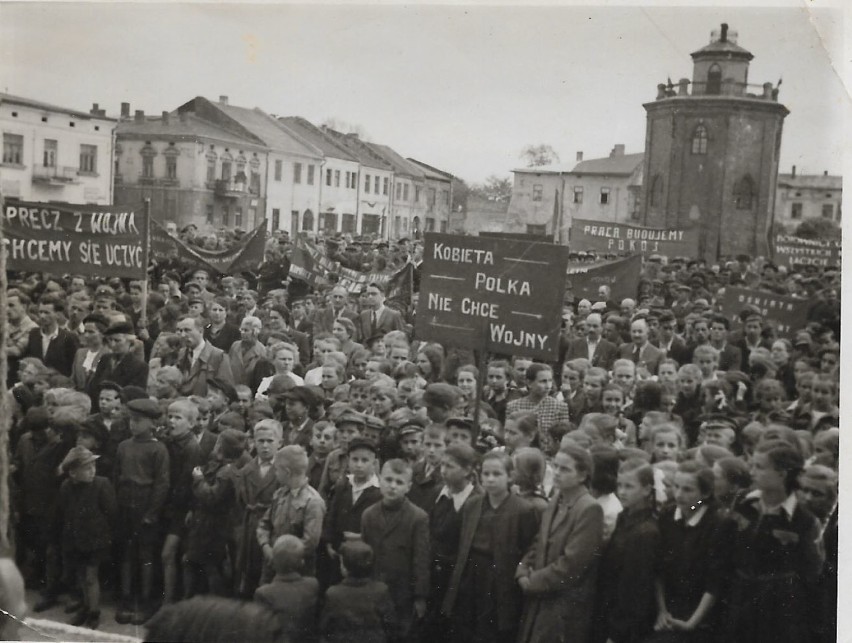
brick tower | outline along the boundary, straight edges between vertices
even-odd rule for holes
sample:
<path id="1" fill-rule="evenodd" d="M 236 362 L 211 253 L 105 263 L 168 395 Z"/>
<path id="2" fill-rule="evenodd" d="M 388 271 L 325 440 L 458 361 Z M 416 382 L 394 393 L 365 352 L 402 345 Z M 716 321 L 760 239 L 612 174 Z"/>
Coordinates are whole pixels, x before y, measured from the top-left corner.
<path id="1" fill-rule="evenodd" d="M 720 31 L 712 31 L 710 44 L 691 54 L 694 64 L 692 81 L 683 77 L 678 83 L 659 84 L 656 100 L 643 105 L 647 113 L 643 190 L 641 217 L 644 225 L 665 228 L 700 228 L 699 255 L 710 263 L 735 254 L 767 255 L 767 236 L 772 222 L 783 121 L 789 111 L 778 102 L 778 87 L 768 83 L 753 85 L 748 83 L 748 67 L 754 55 L 736 44 L 736 33 L 722 23 Z"/>

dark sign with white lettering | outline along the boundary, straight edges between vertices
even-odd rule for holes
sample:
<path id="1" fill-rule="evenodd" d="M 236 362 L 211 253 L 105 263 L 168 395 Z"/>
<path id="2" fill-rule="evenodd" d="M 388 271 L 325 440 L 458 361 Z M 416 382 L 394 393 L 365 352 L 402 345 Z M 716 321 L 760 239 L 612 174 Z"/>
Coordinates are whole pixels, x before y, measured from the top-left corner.
<path id="1" fill-rule="evenodd" d="M 584 251 L 593 250 L 606 253 L 627 253 L 658 254 L 670 257 L 680 256 L 695 257 L 698 251 L 698 229 L 665 229 L 651 228 L 623 223 L 606 222 L 580 219 L 573 219 L 571 227 L 570 248 L 575 251 Z"/>
<path id="2" fill-rule="evenodd" d="M 815 239 L 807 239 L 799 237 L 779 234 L 775 238 L 773 253 L 773 259 L 776 264 L 791 267 L 800 264 L 821 267 L 838 267 L 841 262 L 841 242 L 837 240 Z"/>
<path id="3" fill-rule="evenodd" d="M 416 338 L 451 345 L 488 350 L 497 353 L 516 354 L 547 360 L 557 360 L 568 251 L 566 246 L 491 238 L 427 233 L 425 237 L 420 294 L 416 318 Z"/>
<path id="4" fill-rule="evenodd" d="M 778 332 L 786 336 L 805 327 L 810 300 L 793 298 L 759 290 L 733 287 L 727 287 L 720 301 L 722 313 L 736 323 L 739 319 L 740 312 L 748 305 L 756 306 L 767 320 L 772 320 Z"/>
<path id="5" fill-rule="evenodd" d="M 17 202 L 3 205 L 3 241 L 7 249 L 7 268 L 12 270 L 106 276 L 142 279 L 146 277 L 148 262 L 146 215 L 126 206 L 107 206 Z"/>

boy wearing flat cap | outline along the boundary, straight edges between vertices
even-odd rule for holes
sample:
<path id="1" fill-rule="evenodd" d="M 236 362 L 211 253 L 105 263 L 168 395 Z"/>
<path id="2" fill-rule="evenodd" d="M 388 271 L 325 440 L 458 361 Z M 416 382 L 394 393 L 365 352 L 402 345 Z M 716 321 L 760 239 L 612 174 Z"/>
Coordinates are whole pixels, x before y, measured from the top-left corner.
<path id="1" fill-rule="evenodd" d="M 83 599 L 70 623 L 77 626 L 84 625 L 92 629 L 98 629 L 100 614 L 100 590 L 98 574 L 99 564 L 108 557 L 111 543 L 116 511 L 116 500 L 112 486 L 107 478 L 96 476 L 96 462 L 99 457 L 84 447 L 78 446 L 71 449 L 59 468 L 69 476 L 62 484 L 59 494 L 59 520 L 61 525 L 64 560 L 71 565 L 75 578 L 79 584 Z"/>
<path id="2" fill-rule="evenodd" d="M 118 623 L 144 624 L 153 613 L 152 594 L 155 547 L 158 543 L 160 514 L 169 492 L 169 456 L 166 446 L 153 437 L 154 429 L 161 415 L 159 404 L 152 399 L 135 399 L 127 403 L 131 438 L 124 441 L 118 447 L 114 472 L 119 518 L 118 536 L 124 548 L 121 570 L 121 601 L 115 617 Z M 138 574 L 141 594 L 133 595 L 134 581 Z"/>

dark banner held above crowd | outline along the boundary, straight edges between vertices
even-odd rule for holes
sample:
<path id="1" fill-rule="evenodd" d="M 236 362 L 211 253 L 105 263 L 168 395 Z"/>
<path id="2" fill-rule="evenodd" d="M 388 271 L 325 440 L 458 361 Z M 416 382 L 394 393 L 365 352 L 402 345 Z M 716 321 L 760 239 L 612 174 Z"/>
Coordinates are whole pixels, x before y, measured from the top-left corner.
<path id="1" fill-rule="evenodd" d="M 788 235 L 779 234 L 775 236 L 773 252 L 773 260 L 776 264 L 791 267 L 801 264 L 822 267 L 839 267 L 841 262 L 841 244 L 840 240 L 814 239 L 809 239 Z"/>
<path id="2" fill-rule="evenodd" d="M 610 298 L 614 301 L 619 301 L 625 298 L 636 298 L 642 269 L 642 260 L 640 255 L 634 255 L 626 258 L 592 263 L 582 262 L 572 262 L 568 264 L 567 270 L 568 276 L 567 289 L 573 296 L 575 300 L 586 299 L 593 301 L 599 301 L 598 291 L 600 286 L 607 285 L 611 291 Z"/>
<path id="3" fill-rule="evenodd" d="M 266 220 L 262 221 L 257 228 L 242 238 L 237 244 L 223 251 L 212 251 L 188 245 L 178 238 L 169 234 L 156 220 L 152 220 L 151 231 L 151 258 L 162 261 L 176 258 L 191 265 L 211 271 L 215 274 L 230 274 L 256 270 L 263 260 L 266 240 Z"/>
<path id="4" fill-rule="evenodd" d="M 658 254 L 670 257 L 680 256 L 697 257 L 699 235 L 697 229 L 665 229 L 651 228 L 623 223 L 614 223 L 580 219 L 572 219 L 570 245 L 572 251 L 584 251 L 593 250 L 599 253 L 611 253 L 622 254 L 627 253 Z"/>
<path id="5" fill-rule="evenodd" d="M 739 316 L 742 310 L 748 305 L 757 306 L 765 318 L 773 321 L 779 333 L 788 334 L 805 326 L 807 322 L 809 300 L 793 298 L 761 290 L 733 287 L 727 287 L 720 302 L 722 313 L 734 322 L 739 324 Z"/>
<path id="6" fill-rule="evenodd" d="M 416 334 L 418 338 L 443 344 L 482 349 L 497 353 L 518 354 L 552 361 L 557 358 L 568 248 L 559 245 L 493 238 L 427 233 L 425 237 L 419 302 L 416 317 Z"/>
<path id="7" fill-rule="evenodd" d="M 3 240 L 7 248 L 7 269 L 14 270 L 95 276 L 107 275 L 135 279 L 145 279 L 148 265 L 147 230 L 147 215 L 140 209 L 124 206 L 106 206 L 16 202 L 4 204 L 2 216 Z"/>

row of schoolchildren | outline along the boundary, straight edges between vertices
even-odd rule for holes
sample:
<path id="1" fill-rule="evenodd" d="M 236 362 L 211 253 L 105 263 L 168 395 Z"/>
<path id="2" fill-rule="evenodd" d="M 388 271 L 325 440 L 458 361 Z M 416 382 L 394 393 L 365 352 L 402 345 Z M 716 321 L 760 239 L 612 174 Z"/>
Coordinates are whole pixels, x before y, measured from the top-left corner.
<path id="1" fill-rule="evenodd" d="M 422 421 L 399 427 L 407 456 L 415 462 L 411 498 L 434 514 L 436 492 L 442 491 L 445 511 L 450 497 L 455 508 L 448 521 L 432 520 L 432 592 L 423 581 L 424 546 L 411 541 L 407 559 L 397 545 L 383 546 L 383 536 L 411 521 L 401 520 L 392 502 L 376 511 L 378 540 L 371 540 L 361 526 L 360 514 L 381 495 L 401 499 L 400 490 L 412 484 L 410 466 L 400 459 L 380 484 L 374 479 L 376 442 L 351 439 L 361 433 L 364 423 L 357 413 L 341 413 L 335 425 L 321 424 L 314 429 L 311 447 L 338 439 L 340 446 L 320 477 L 324 498 L 307 485 L 308 454 L 290 449 L 274 455 L 281 442 L 280 424 L 256 425 L 253 438 L 256 456 L 236 473 L 239 460 L 246 460 L 242 433 L 228 429 L 219 434 L 213 461 L 204 472 L 193 467 L 191 429 L 197 422 L 197 408 L 183 400 L 169 405 L 167 448 L 149 436 L 161 409 L 149 399 L 128 403 L 134 439 L 120 445 L 115 469 L 121 519 L 116 535 L 123 547 L 122 594 L 130 603 L 134 563 L 140 562 L 142 606 L 129 618 L 142 622 L 152 612 L 152 562 L 164 530 L 168 534 L 162 549 L 164 583 L 168 597 L 171 559 L 172 598 L 174 594 L 177 546 L 183 546 L 185 591 L 191 595 L 202 581 L 210 590 L 225 593 L 222 562 L 229 557 L 238 564 L 239 587 L 245 595 L 258 579 L 269 580 L 275 540 L 284 533 L 298 534 L 309 553 L 308 568 L 318 570 L 323 586 L 335 581 L 335 561 L 343 543 L 354 539 L 357 532 L 376 549 L 378 577 L 389 582 L 396 609 L 395 633 L 410 631 L 413 614 L 424 615 L 425 599 L 432 598 L 425 629 L 443 626 L 441 615 L 454 611 L 434 596 L 452 586 L 452 572 L 459 549 L 458 516 L 462 502 L 451 489 L 452 474 L 440 454 L 444 443 L 473 442 L 469 421 L 454 420 L 422 430 Z M 508 619 L 494 621 L 495 597 L 486 591 L 467 596 L 461 591 L 456 631 L 486 632 L 484 641 L 499 635 Z M 84 607 L 75 619 L 97 620 L 97 595 L 90 582 L 106 552 L 102 547 L 81 557 L 63 536 L 65 560 L 85 574 Z M 504 540 L 481 533 L 472 542 L 470 575 L 459 587 L 496 587 L 488 556 L 495 557 L 489 547 L 502 546 Z M 544 503 L 538 483 L 548 467 L 520 451 L 516 460 L 533 473 L 517 477 L 521 492 L 535 505 Z M 538 428 L 531 417 L 516 416 L 507 421 L 503 436 L 510 452 L 538 438 Z M 566 440 L 583 443 L 582 434 L 597 442 L 615 444 L 616 428 L 609 418 L 590 415 L 591 422 Z M 665 460 L 665 430 L 651 436 L 655 459 Z M 469 477 L 474 462 L 459 455 L 459 466 Z M 695 458 L 703 465 L 719 453 L 702 454 L 700 449 Z M 244 516 L 224 521 L 241 502 Z M 423 525 L 414 524 L 408 534 L 425 535 Z M 76 457 L 90 467 L 92 457 L 84 453 Z M 725 476 L 736 477 L 742 467 L 730 467 Z M 560 488 L 555 464 L 550 466 L 556 488 Z M 158 501 L 165 506 L 160 522 L 156 518 Z M 171 485 L 161 474 L 167 469 L 173 472 Z M 483 464 L 482 489 L 487 491 L 486 468 Z M 442 399 L 440 395 L 423 395 L 426 402 Z M 424 448 L 427 456 L 417 463 L 419 449 Z M 121 619 L 129 617 L 126 608 L 118 613 Z M 495 520 L 486 506 L 489 525 Z M 435 420 L 436 408 L 429 407 L 430 415 Z M 504 461 L 505 476 L 512 473 Z"/>

